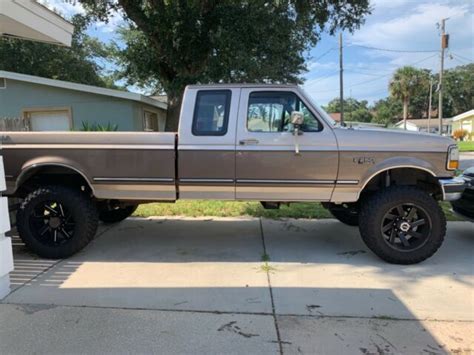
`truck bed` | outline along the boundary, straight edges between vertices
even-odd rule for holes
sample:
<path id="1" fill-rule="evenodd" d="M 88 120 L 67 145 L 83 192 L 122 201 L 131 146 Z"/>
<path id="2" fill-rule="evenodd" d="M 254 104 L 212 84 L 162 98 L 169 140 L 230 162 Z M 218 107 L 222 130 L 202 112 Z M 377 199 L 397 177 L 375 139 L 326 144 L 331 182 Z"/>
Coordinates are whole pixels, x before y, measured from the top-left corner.
<path id="1" fill-rule="evenodd" d="M 97 198 L 139 200 L 145 199 L 154 200 L 176 200 L 175 178 L 176 140 L 176 133 L 122 132 L 4 132 L 2 136 L 2 151 L 7 182 L 7 194 L 13 194 L 22 183 L 40 169 L 48 169 L 45 174 L 54 174 L 68 169 L 72 172 L 79 172 L 88 184 Z"/>

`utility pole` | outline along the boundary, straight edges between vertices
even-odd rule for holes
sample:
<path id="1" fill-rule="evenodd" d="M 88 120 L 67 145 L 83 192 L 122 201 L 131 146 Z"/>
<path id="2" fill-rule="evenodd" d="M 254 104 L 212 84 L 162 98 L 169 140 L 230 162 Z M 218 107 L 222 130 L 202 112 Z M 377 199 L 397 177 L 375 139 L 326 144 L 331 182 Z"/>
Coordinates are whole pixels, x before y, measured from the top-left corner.
<path id="1" fill-rule="evenodd" d="M 428 133 L 430 133 L 431 124 L 430 123 L 431 118 L 432 104 L 432 93 L 433 81 L 431 77 L 430 79 L 429 98 L 428 115 Z"/>
<path id="2" fill-rule="evenodd" d="M 344 102 L 343 81 L 343 42 L 342 31 L 339 35 L 339 49 L 340 79 L 340 122 L 341 126 L 344 126 Z"/>
<path id="3" fill-rule="evenodd" d="M 438 86 L 439 94 L 438 107 L 439 129 L 439 134 L 442 135 L 442 126 L 443 112 L 442 108 L 443 100 L 443 86 L 442 79 L 443 81 L 444 61 L 444 53 L 446 48 L 448 47 L 449 37 L 445 32 L 445 23 L 447 18 L 441 20 L 441 41 L 440 64 L 439 81 Z"/>

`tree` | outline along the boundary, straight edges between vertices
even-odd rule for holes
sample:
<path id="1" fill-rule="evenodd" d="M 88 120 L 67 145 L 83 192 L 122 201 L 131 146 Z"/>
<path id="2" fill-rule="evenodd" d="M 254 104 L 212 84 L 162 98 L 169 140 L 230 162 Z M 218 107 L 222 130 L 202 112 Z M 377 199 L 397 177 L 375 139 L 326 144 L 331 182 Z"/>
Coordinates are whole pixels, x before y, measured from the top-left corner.
<path id="1" fill-rule="evenodd" d="M 301 82 L 299 75 L 305 70 L 304 55 L 306 50 L 317 43 L 323 30 L 333 35 L 337 29 L 352 30 L 359 27 L 370 10 L 368 0 L 240 0 L 190 0 L 186 1 L 144 0 L 79 0 L 91 15 L 105 21 L 112 11 L 122 11 L 129 22 L 129 27 L 121 32 L 127 47 L 119 53 L 119 62 L 123 68 L 122 74 L 129 82 L 148 87 L 153 91 L 165 91 L 168 97 L 167 131 L 177 129 L 179 112 L 184 86 L 195 83 L 244 82 L 289 82 L 296 83 Z"/>
<path id="2" fill-rule="evenodd" d="M 100 43 L 97 39 L 87 36 L 84 32 L 87 25 L 86 19 L 78 15 L 73 17 L 72 21 L 75 28 L 72 38 L 72 43 L 70 48 L 51 44 L 8 38 L 0 38 L 0 70 L 9 71 L 38 76 L 54 79 L 105 87 L 115 87 L 109 79 L 101 75 L 101 68 L 96 61 L 97 58 L 106 58 L 109 54 L 107 47 Z"/>
<path id="3" fill-rule="evenodd" d="M 402 106 L 399 101 L 389 97 L 384 99 L 381 99 L 375 102 L 373 106 L 373 110 L 375 113 L 373 117 L 372 121 L 376 123 L 383 124 L 386 126 L 396 123 L 401 115 L 402 110 Z"/>
<path id="4" fill-rule="evenodd" d="M 474 64 L 470 64 L 456 67 L 445 72 L 444 79 L 444 91 L 443 110 L 445 117 L 450 117 L 467 111 L 474 108 Z"/>
<path id="5" fill-rule="evenodd" d="M 359 101 L 353 98 L 344 99 L 344 110 L 347 121 L 360 122 L 370 122 L 372 118 L 368 105 L 368 101 L 366 100 Z M 340 98 L 335 98 L 330 101 L 326 107 L 323 108 L 330 113 L 340 113 Z"/>
<path id="6" fill-rule="evenodd" d="M 401 101 L 403 106 L 403 111 L 404 129 L 406 129 L 406 121 L 408 117 L 408 111 L 410 100 L 415 94 L 421 91 L 426 91 L 429 86 L 429 76 L 428 71 L 419 69 L 409 66 L 405 66 L 398 69 L 394 74 L 389 84 L 390 95 L 395 98 Z"/>

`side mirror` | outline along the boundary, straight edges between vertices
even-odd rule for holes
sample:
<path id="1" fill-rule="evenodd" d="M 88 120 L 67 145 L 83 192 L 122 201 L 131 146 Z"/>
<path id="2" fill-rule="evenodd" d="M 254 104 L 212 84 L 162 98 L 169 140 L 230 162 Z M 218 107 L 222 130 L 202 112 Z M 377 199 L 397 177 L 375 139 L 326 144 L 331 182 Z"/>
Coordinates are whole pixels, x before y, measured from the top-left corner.
<path id="1" fill-rule="evenodd" d="M 296 127 L 301 126 L 304 122 L 304 115 L 302 112 L 298 111 L 293 111 L 291 114 L 291 123 Z"/>

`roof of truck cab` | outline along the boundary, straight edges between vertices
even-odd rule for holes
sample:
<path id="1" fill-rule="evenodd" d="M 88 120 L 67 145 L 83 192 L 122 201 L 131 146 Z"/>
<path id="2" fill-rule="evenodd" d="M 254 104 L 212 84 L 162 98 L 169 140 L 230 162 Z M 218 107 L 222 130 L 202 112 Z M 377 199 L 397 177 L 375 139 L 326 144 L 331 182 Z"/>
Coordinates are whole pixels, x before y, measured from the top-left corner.
<path id="1" fill-rule="evenodd" d="M 262 84 L 246 83 L 237 83 L 229 84 L 221 83 L 223 84 L 218 83 L 220 84 L 215 84 L 193 85 L 189 85 L 185 88 L 193 89 L 210 88 L 298 88 L 298 85 L 292 84 L 266 84 L 260 83 Z"/>
<path id="2" fill-rule="evenodd" d="M 85 92 L 99 95 L 103 95 L 113 97 L 140 102 L 163 109 L 167 110 L 167 103 L 136 93 L 88 85 L 59 80 L 56 80 L 42 77 L 6 71 L 0 71 L 0 78 L 4 78 L 24 82 L 60 88 L 76 91 Z"/>

